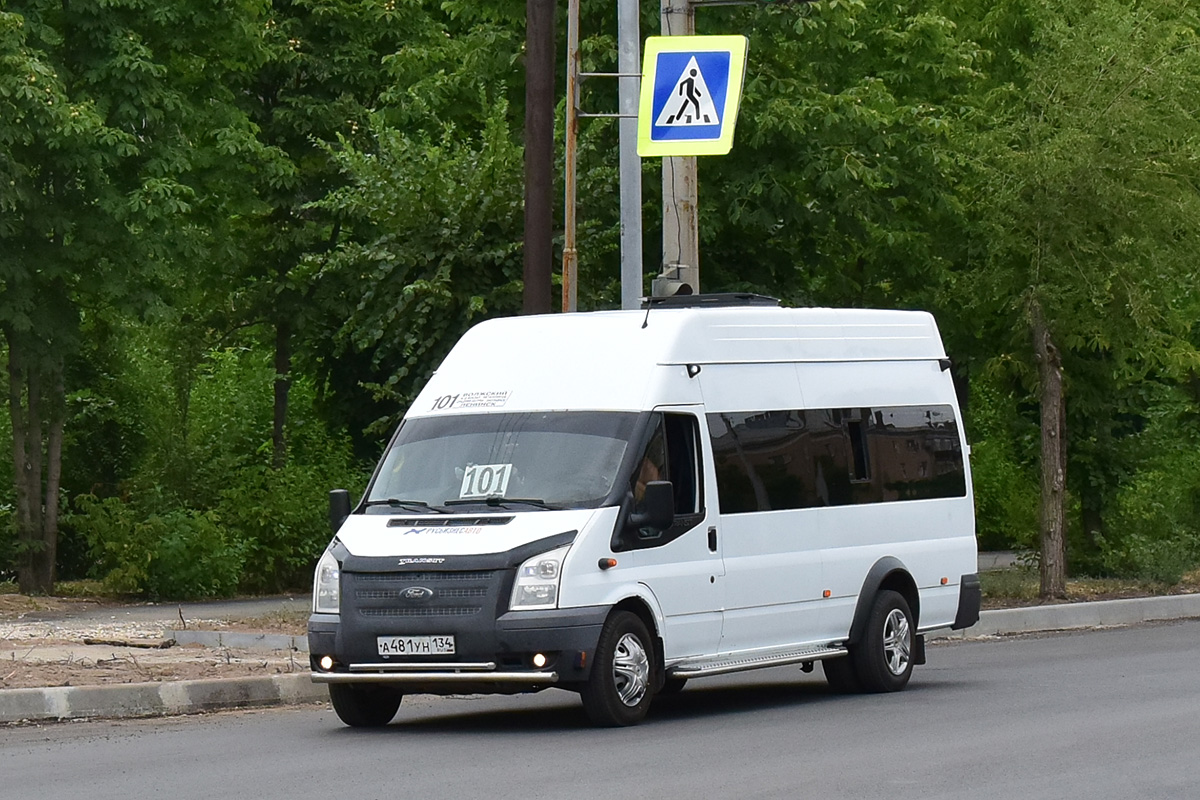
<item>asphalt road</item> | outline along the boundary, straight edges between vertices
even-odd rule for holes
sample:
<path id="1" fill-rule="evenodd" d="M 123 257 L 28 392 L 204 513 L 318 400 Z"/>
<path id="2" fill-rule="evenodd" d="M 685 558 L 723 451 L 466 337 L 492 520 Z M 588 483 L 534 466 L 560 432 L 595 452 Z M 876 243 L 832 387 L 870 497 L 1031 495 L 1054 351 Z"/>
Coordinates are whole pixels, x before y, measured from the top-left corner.
<path id="1" fill-rule="evenodd" d="M 830 695 L 821 677 L 783 668 L 695 682 L 681 696 L 660 699 L 646 724 L 632 729 L 598 730 L 588 727 L 575 696 L 557 690 L 524 697 L 407 698 L 392 726 L 376 732 L 343 728 L 331 711 L 316 708 L 235 713 L 138 722 L 84 723 L 0 729 L 0 798 L 51 800 L 166 797 L 331 798 L 958 798 L 1187 798 L 1200 796 L 1200 620 L 1123 629 L 934 645 L 907 692 L 886 696 Z"/>

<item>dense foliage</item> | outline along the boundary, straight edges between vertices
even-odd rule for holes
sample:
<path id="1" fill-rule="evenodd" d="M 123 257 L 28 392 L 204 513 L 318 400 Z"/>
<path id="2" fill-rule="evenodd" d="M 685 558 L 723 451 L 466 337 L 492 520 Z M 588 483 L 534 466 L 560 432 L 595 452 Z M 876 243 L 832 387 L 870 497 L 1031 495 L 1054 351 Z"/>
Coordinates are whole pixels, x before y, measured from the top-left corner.
<path id="1" fill-rule="evenodd" d="M 46 592 L 55 578 L 98 577 L 116 591 L 160 597 L 194 597 L 301 588 L 327 537 L 325 491 L 337 485 L 360 491 L 386 436 L 449 346 L 473 321 L 521 309 L 524 23 L 520 4 L 447 0 L 80 0 L 0 2 L 0 271 L 1 439 L 12 446 L 0 465 L 0 579 L 21 573 L 23 588 Z M 952 356 L 969 424 L 981 544 L 1038 552 L 1047 408 L 1064 426 L 1060 454 L 1066 549 L 1072 570 L 1173 581 L 1200 561 L 1200 339 L 1192 327 L 1200 308 L 1194 264 L 1200 216 L 1200 18 L 1187 0 L 892 0 L 819 0 L 813 3 L 698 8 L 698 31 L 747 34 L 751 57 L 734 152 L 700 162 L 701 266 L 705 291 L 752 289 L 798 304 L 922 308 L 934 310 Z M 610 120 L 586 120 L 580 141 L 580 307 L 613 308 L 619 299 L 616 127 Z M 615 68 L 612 3 L 584 2 L 584 70 Z M 660 226 L 658 160 L 644 161 L 646 271 L 654 273 Z M 615 82 L 587 81 L 587 110 L 615 109 Z M 658 32 L 657 3 L 644 7 L 643 34 Z"/>

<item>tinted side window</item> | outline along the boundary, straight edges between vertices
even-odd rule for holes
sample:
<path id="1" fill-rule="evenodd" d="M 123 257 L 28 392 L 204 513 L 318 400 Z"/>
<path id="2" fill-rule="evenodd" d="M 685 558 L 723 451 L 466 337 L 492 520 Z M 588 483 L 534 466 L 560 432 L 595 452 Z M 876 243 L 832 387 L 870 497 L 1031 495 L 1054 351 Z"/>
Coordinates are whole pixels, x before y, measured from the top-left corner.
<path id="1" fill-rule="evenodd" d="M 811 441 L 807 434 L 803 411 L 768 411 L 752 413 L 710 414 L 707 418 L 712 439 L 721 512 L 727 513 L 794 508 L 798 498 L 814 496 L 812 474 L 805 461 Z"/>
<path id="2" fill-rule="evenodd" d="M 721 513 L 735 513 L 958 496 L 965 496 L 965 471 L 954 413 L 950 406 L 892 407 L 708 414 L 707 419 L 712 440 Z"/>

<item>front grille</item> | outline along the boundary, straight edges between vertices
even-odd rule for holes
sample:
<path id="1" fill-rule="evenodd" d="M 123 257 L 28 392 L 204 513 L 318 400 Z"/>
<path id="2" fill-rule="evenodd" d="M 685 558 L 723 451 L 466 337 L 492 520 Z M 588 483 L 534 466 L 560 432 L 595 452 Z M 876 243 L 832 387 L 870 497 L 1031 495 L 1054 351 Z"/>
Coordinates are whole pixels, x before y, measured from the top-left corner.
<path id="1" fill-rule="evenodd" d="M 460 598 L 483 597 L 488 596 L 488 589 L 481 587 L 454 589 L 440 589 L 435 592 L 435 598 Z M 355 596 L 359 599 L 404 599 L 402 590 L 398 589 L 382 590 L 371 590 L 364 589 L 356 591 Z"/>
<path id="2" fill-rule="evenodd" d="M 400 618 L 470 618 L 489 611 L 495 613 L 503 604 L 500 597 L 505 570 L 482 570 L 434 571 L 422 569 L 409 572 L 342 572 L 343 616 L 353 614 L 371 629 L 380 626 L 379 630 L 387 632 L 386 620 Z M 439 633 L 449 632 L 438 628 Z"/>
<path id="3" fill-rule="evenodd" d="M 455 608 L 393 608 L 371 609 L 360 609 L 360 614 L 365 617 L 376 618 L 419 617 L 460 617 L 473 616 L 481 611 L 481 607 L 459 607 Z"/>

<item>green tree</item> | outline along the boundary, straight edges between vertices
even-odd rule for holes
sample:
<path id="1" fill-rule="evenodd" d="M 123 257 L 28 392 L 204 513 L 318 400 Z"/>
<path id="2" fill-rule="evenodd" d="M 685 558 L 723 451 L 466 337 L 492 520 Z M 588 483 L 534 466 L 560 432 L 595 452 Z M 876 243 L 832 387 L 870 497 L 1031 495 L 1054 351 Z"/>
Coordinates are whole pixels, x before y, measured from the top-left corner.
<path id="1" fill-rule="evenodd" d="M 1026 49 L 1015 51 L 998 41 L 992 46 L 1011 55 L 1017 78 L 992 90 L 978 117 L 980 166 L 974 191 L 979 254 L 961 294 L 981 323 L 980 334 L 1003 344 L 994 356 L 1037 393 L 1041 418 L 1041 561 L 1043 597 L 1065 595 L 1066 555 L 1067 455 L 1083 453 L 1123 410 L 1117 400 L 1139 384 L 1156 379 L 1178 380 L 1197 367 L 1197 354 L 1187 338 L 1197 299 L 1191 273 L 1200 203 L 1195 150 L 1200 130 L 1194 111 L 1200 101 L 1200 51 L 1195 10 L 1189 4 L 1167 0 L 1131 4 L 1117 0 L 1057 2 L 1031 7 L 1017 1 L 991 6 L 990 18 L 1021 19 L 1002 28 L 1028 33 Z M 1082 481 L 1102 488 L 1111 482 L 1095 471 Z M 1069 423 L 1083 433 L 1074 446 L 1066 435 Z M 1091 461 L 1104 456 L 1093 448 Z"/>
<path id="2" fill-rule="evenodd" d="M 65 364 L 79 349 L 84 318 L 107 309 L 137 310 L 180 273 L 165 268 L 212 255 L 211 224 L 242 198 L 240 168 L 271 164 L 235 101 L 241 75 L 260 58 L 261 4 L 253 0 L 147 6 L 138 0 L 69 3 L 8 2 L 0 19 L 2 131 L 0 163 L 5 172 L 0 198 L 5 212 L 0 227 L 0 323 L 6 339 L 19 554 L 18 575 L 23 592 L 49 592 L 54 582 L 67 390 Z"/>
<path id="3" fill-rule="evenodd" d="M 293 363 L 298 351 L 303 358 L 310 342 L 324 335 L 313 326 L 325 313 L 342 314 L 346 304 L 340 297 L 350 286 L 322 292 L 323 273 L 313 266 L 321 256 L 335 249 L 347 235 L 343 221 L 315 203 L 346 182 L 329 148 L 343 138 L 348 145 L 365 150 L 371 149 L 370 116 L 392 84 L 384 62 L 395 54 L 429 39 L 434 31 L 428 4 L 413 0 L 272 0 L 264 34 L 270 57 L 258 70 L 243 105 L 258 127 L 260 140 L 282 156 L 287 169 L 281 174 L 262 173 L 252 186 L 263 204 L 258 211 L 239 220 L 238 238 L 243 252 L 221 280 L 230 301 L 211 324 L 215 330 L 251 325 L 260 326 L 267 332 L 266 344 L 274 351 L 275 377 L 273 406 L 272 463 L 281 468 L 287 461 L 287 422 L 290 391 L 295 378 Z M 329 313 L 325 304 L 332 303 L 336 310 Z"/>
<path id="4" fill-rule="evenodd" d="M 962 129 L 967 99 L 979 84 L 981 52 L 935 4 L 912 2 L 873 4 L 853 0 L 741 11 L 734 27 L 747 29 L 751 40 L 744 99 L 732 154 L 700 162 L 702 275 L 704 286 L 756 289 L 802 302 L 857 306 L 933 306 L 940 290 L 948 288 L 961 253 L 962 210 L 956 186 L 961 170 L 956 133 Z"/>
<path id="5" fill-rule="evenodd" d="M 472 4 L 447 4 L 448 14 L 434 15 L 432 31 L 389 56 L 384 63 L 390 85 L 367 131 L 372 138 L 366 146 L 346 135 L 328 149 L 348 183 L 315 204 L 316 210 L 340 221 L 344 232 L 340 245 L 332 254 L 313 254 L 303 267 L 322 276 L 314 298 L 325 315 L 310 342 L 310 353 L 336 415 L 354 430 L 370 429 L 375 436 L 393 425 L 450 346 L 471 323 L 486 314 L 518 312 L 521 304 L 522 172 L 523 69 L 519 59 L 524 29 L 502 9 Z M 372 391 L 372 403 L 361 401 L 364 388 Z"/>

